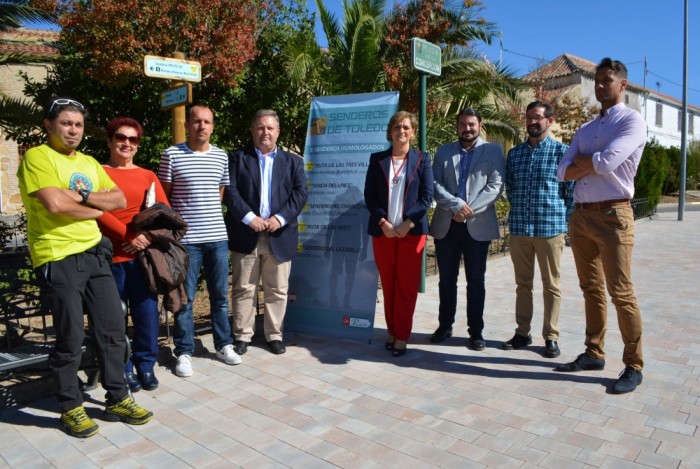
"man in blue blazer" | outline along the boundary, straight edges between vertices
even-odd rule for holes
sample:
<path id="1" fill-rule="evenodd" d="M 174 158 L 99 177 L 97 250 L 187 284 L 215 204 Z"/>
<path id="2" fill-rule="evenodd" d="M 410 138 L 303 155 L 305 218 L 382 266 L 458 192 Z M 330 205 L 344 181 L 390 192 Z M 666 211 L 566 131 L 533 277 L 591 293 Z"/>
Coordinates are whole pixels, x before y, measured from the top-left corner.
<path id="1" fill-rule="evenodd" d="M 437 205 L 431 222 L 430 233 L 435 239 L 436 256 L 439 273 L 439 326 L 429 340 L 433 343 L 440 343 L 452 336 L 452 328 L 455 318 L 457 299 L 457 284 L 460 260 L 464 260 L 467 283 L 467 313 L 469 340 L 467 346 L 474 350 L 484 350 L 485 343 L 482 333 L 484 326 L 483 315 L 485 296 L 485 271 L 490 241 L 499 237 L 499 228 L 496 214 L 495 203 L 502 194 L 505 175 L 505 158 L 500 146 L 484 142 L 480 138 L 482 119 L 478 111 L 470 107 L 461 111 L 457 117 L 457 141 L 439 147 L 434 158 L 433 167 L 435 185 L 434 198 Z"/>
<path id="2" fill-rule="evenodd" d="M 239 355 L 244 354 L 252 337 L 255 319 L 255 295 L 260 278 L 262 278 L 264 297 L 264 333 L 271 351 L 276 354 L 285 353 L 282 330 L 287 301 L 288 283 L 292 259 L 297 252 L 298 236 L 297 218 L 307 201 L 307 181 L 302 158 L 278 148 L 276 144 L 280 131 L 278 114 L 271 110 L 260 110 L 253 117 L 251 129 L 253 144 L 229 154 L 230 185 L 225 189 L 224 202 L 228 209 L 225 219 L 228 231 L 233 268 L 232 303 L 234 314 L 234 348 Z"/>

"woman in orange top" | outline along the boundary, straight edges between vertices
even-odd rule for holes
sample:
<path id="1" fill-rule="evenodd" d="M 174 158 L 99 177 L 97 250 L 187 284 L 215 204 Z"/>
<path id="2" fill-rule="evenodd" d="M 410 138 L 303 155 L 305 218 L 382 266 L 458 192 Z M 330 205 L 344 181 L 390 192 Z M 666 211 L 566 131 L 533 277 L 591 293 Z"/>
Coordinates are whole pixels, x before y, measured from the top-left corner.
<path id="1" fill-rule="evenodd" d="M 114 250 L 112 271 L 122 300 L 128 307 L 133 323 L 132 353 L 125 370 L 127 381 L 132 392 L 142 389 L 153 390 L 159 386 L 153 370 L 158 354 L 158 339 L 160 323 L 157 294 L 151 292 L 137 257 L 138 253 L 150 245 L 150 241 L 146 235 L 132 230 L 129 225 L 132 220 L 144 207 L 145 199 L 150 187 L 154 184 L 156 201 L 169 205 L 167 198 L 157 177 L 152 171 L 137 166 L 133 161 L 144 131 L 138 121 L 127 117 L 120 117 L 110 121 L 106 128 L 110 153 L 109 163 L 103 167 L 128 200 L 126 208 L 105 213 L 98 221 L 101 231 L 111 239 Z"/>

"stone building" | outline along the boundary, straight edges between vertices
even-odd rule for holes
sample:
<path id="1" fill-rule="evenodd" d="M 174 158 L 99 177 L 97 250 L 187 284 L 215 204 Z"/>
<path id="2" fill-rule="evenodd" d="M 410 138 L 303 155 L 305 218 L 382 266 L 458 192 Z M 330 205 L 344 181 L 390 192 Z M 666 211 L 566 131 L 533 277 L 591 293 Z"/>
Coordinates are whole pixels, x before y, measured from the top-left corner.
<path id="1" fill-rule="evenodd" d="M 59 36 L 59 31 L 20 28 L 0 33 L 0 59 L 5 59 L 0 67 L 0 95 L 5 98 L 24 98 L 24 83 L 20 76 L 20 72 L 24 72 L 34 81 L 44 81 L 51 69 L 49 58 L 58 56 L 58 50 L 56 46 Z M 16 175 L 17 169 L 22 155 L 26 149 L 21 148 L 14 140 L 8 139 L 5 131 L 0 126 L 0 214 L 15 214 L 23 211 Z M 10 59 L 13 54 L 25 54 L 37 59 L 46 59 L 45 63 L 19 64 Z"/>
<path id="2" fill-rule="evenodd" d="M 528 74 L 525 78 L 531 80 L 548 92 L 553 99 L 561 99 L 565 94 L 592 104 L 597 104 L 594 89 L 594 82 L 596 63 L 565 53 Z M 624 96 L 625 105 L 641 113 L 647 123 L 649 140 L 654 138 L 664 147 L 681 147 L 681 131 L 682 101 L 633 83 L 629 83 Z M 688 103 L 688 141 L 700 139 L 700 107 Z"/>

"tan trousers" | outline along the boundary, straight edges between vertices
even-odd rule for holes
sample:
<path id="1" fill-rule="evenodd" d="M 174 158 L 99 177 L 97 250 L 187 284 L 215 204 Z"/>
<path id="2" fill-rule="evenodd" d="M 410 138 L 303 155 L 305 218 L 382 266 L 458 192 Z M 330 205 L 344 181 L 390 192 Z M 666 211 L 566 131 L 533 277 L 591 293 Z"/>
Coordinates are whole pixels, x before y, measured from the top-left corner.
<path id="1" fill-rule="evenodd" d="M 557 341 L 559 337 L 558 321 L 561 301 L 560 284 L 560 262 L 565 243 L 565 234 L 560 234 L 549 238 L 512 236 L 510 240 L 510 255 L 514 268 L 516 286 L 516 300 L 515 313 L 517 327 L 515 333 L 527 337 L 530 333 L 533 314 L 533 283 L 536 257 L 542 280 L 544 309 L 542 335 L 544 339 Z"/>
<path id="2" fill-rule="evenodd" d="M 586 211 L 577 207 L 572 215 L 569 223 L 571 243 L 580 284 L 585 302 L 586 328 L 586 353 L 595 358 L 604 358 L 605 333 L 607 326 L 607 299 L 605 293 L 606 286 L 617 312 L 619 327 L 624 345 L 623 360 L 624 364 L 640 372 L 643 367 L 642 342 L 642 321 L 634 291 L 631 275 L 632 254 L 634 241 L 634 220 L 632 207 L 626 206 L 617 206 L 602 210 Z"/>
<path id="3" fill-rule="evenodd" d="M 234 317 L 234 339 L 250 342 L 254 332 L 255 316 L 256 312 L 255 303 L 257 287 L 262 277 L 264 300 L 264 333 L 267 341 L 282 340 L 283 334 L 283 322 L 286 310 L 289 277 L 291 266 L 291 261 L 281 262 L 276 259 L 271 251 L 267 234 L 260 234 L 256 249 L 250 254 L 232 252 L 233 277 L 232 282 L 232 305 Z"/>

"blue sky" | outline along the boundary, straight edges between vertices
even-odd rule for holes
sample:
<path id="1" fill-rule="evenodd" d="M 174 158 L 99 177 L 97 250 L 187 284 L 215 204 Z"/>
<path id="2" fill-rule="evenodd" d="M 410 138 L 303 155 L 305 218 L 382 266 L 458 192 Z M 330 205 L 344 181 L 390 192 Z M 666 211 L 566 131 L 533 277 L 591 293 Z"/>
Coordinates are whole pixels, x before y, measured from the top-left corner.
<path id="1" fill-rule="evenodd" d="M 491 61 L 497 62 L 499 57 L 521 75 L 530 71 L 538 65 L 538 59 L 548 61 L 566 52 L 594 62 L 606 56 L 623 61 L 628 67 L 630 81 L 639 85 L 644 85 L 644 58 L 647 60 L 647 87 L 678 99 L 682 99 L 683 67 L 683 30 L 684 0 L 540 0 L 536 1 L 512 0 L 485 0 L 482 15 L 486 20 L 495 23 L 502 34 L 503 51 L 501 53 L 498 38 L 492 46 L 482 45 L 477 46 Z M 700 107 L 700 0 L 689 0 L 688 67 L 688 103 Z M 341 0 L 325 0 L 325 5 L 338 16 L 342 17 Z M 316 31 L 320 42 L 326 42 L 319 23 Z M 309 11 L 316 11 L 315 0 L 308 0 Z M 393 0 L 387 0 L 387 5 L 393 5 Z"/>

